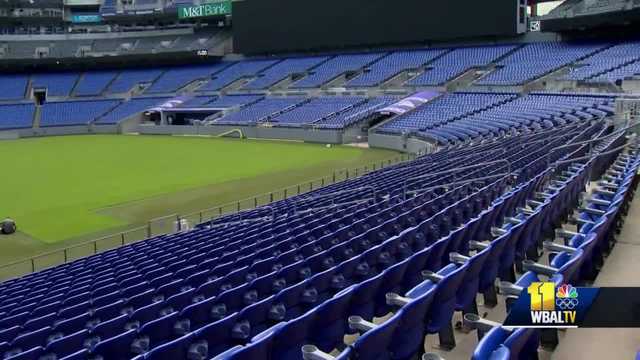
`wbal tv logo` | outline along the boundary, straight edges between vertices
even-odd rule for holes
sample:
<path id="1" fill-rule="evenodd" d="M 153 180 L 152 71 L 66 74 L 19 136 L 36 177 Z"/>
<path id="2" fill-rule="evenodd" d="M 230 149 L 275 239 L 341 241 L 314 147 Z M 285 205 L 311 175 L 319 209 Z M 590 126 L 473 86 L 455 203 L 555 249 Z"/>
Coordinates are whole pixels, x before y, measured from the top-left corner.
<path id="1" fill-rule="evenodd" d="M 530 306 L 531 320 L 532 324 L 551 325 L 574 325 L 576 321 L 576 309 L 579 303 L 577 289 L 567 284 L 562 285 L 556 289 L 555 284 L 551 282 L 534 282 L 528 287 L 527 291 L 530 296 L 531 302 Z"/>

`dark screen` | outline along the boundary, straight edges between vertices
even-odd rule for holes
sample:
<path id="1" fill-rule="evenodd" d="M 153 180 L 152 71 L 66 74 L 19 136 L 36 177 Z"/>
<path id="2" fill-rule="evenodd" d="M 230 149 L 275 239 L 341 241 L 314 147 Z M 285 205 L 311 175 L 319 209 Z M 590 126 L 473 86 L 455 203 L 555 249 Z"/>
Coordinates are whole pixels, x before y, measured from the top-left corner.
<path id="1" fill-rule="evenodd" d="M 266 53 L 307 50 L 320 50 L 350 47 L 395 45 L 486 36 L 511 36 L 516 34 L 518 5 L 516 0 L 494 0 L 488 1 L 466 0 L 260 0 L 245 0 L 233 2 L 234 51 L 245 53 Z"/>

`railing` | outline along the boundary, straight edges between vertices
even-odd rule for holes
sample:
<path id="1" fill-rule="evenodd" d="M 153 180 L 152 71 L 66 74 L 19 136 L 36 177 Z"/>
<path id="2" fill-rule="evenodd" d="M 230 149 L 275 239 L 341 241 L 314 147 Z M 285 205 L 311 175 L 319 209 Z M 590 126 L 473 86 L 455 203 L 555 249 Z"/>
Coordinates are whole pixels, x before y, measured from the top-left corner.
<path id="1" fill-rule="evenodd" d="M 101 237 L 94 240 L 73 245 L 48 252 L 0 266 L 0 281 L 24 275 L 109 250 L 164 234 L 169 234 L 186 230 L 197 224 L 214 220 L 223 216 L 266 206 L 271 203 L 312 191 L 322 187 L 358 177 L 374 171 L 414 159 L 414 155 L 402 154 L 396 157 L 354 168 L 335 170 L 330 175 L 270 192 L 210 208 L 182 215 L 178 214 L 173 214 L 150 220 L 146 224 L 121 232 Z"/>

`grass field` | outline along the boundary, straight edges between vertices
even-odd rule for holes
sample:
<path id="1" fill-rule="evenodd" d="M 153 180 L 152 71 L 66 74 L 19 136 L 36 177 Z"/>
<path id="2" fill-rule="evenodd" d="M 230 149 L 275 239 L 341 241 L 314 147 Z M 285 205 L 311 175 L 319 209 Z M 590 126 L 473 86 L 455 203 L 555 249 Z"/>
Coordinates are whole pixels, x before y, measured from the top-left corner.
<path id="1" fill-rule="evenodd" d="M 136 226 L 156 217 L 177 213 L 183 214 L 267 192 L 327 175 L 336 169 L 351 168 L 393 157 L 394 152 L 340 146 L 329 148 L 324 146 L 289 142 L 157 136 L 84 135 L 0 141 L 0 152 L 3 156 L 2 184 L 0 188 L 0 217 L 10 216 L 16 220 L 20 234 L 0 237 L 0 265 L 73 243 Z"/>

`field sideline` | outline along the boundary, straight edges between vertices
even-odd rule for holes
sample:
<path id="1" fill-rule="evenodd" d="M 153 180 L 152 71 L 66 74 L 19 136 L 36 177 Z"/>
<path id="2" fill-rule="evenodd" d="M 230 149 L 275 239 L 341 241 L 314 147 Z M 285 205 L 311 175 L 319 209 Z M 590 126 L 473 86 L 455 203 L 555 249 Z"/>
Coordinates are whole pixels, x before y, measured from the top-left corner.
<path id="1" fill-rule="evenodd" d="M 395 152 L 339 146 L 330 148 L 320 145 L 288 142 L 160 136 L 82 135 L 0 141 L 0 151 L 3 155 L 2 185 L 0 189 L 0 217 L 10 216 L 16 220 L 20 233 L 13 236 L 0 236 L 0 265 L 59 247 L 132 227 L 156 217 L 174 213 L 182 214 L 260 194 L 328 175 L 334 170 L 360 166 L 396 156 Z"/>

